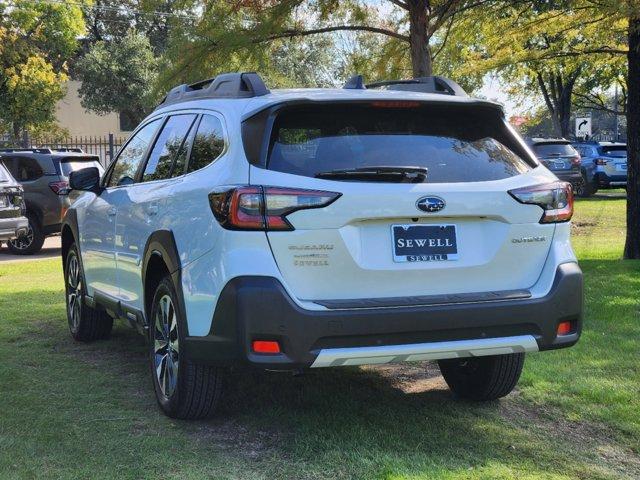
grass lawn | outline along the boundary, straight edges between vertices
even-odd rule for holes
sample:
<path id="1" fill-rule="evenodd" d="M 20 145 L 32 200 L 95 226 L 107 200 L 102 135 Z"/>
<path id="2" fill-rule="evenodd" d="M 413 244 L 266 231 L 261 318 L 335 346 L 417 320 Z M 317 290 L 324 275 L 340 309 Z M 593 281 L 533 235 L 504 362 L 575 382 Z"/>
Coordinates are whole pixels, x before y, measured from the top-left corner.
<path id="1" fill-rule="evenodd" d="M 118 323 L 111 340 L 85 345 L 73 342 L 66 329 L 60 260 L 0 264 L 0 478 L 196 478 L 235 479 L 321 478 L 388 479 L 557 479 L 640 478 L 640 361 L 639 318 L 640 262 L 620 261 L 624 239 L 624 196 L 617 192 L 578 202 L 574 223 L 574 244 L 586 277 L 586 319 L 582 341 L 573 349 L 529 355 L 518 391 L 501 401 L 482 405 L 452 399 L 436 369 L 427 364 L 313 371 L 304 377 L 238 371 L 230 379 L 221 414 L 207 422 L 177 422 L 162 416 L 156 407 L 145 362 L 142 337 Z"/>

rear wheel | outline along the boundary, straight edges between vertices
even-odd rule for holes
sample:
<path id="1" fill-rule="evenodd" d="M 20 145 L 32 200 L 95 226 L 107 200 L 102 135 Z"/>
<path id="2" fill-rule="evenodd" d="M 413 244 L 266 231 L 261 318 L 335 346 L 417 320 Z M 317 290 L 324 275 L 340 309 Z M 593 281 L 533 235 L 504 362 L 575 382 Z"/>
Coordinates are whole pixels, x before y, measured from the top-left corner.
<path id="1" fill-rule="evenodd" d="M 28 222 L 28 228 L 26 234 L 20 236 L 8 242 L 8 248 L 12 253 L 20 255 L 29 255 L 34 254 L 40 251 L 43 245 L 45 238 L 40 225 L 36 217 L 32 214 L 27 214 Z"/>
<path id="2" fill-rule="evenodd" d="M 576 183 L 575 188 L 575 192 L 577 196 L 583 198 L 587 198 L 591 196 L 597 192 L 597 189 L 593 183 L 588 181 L 584 172 L 580 181 Z"/>
<path id="3" fill-rule="evenodd" d="M 106 312 L 90 307 L 85 303 L 86 291 L 85 281 L 76 246 L 72 244 L 68 251 L 65 263 L 65 284 L 67 313 L 69 329 L 74 339 L 85 342 L 108 338 L 112 330 L 113 320 Z"/>
<path id="4" fill-rule="evenodd" d="M 208 417 L 215 409 L 220 397 L 223 372 L 221 368 L 196 364 L 190 361 L 185 350 L 184 335 L 184 321 L 177 307 L 177 297 L 170 277 L 166 276 L 159 284 L 154 295 L 150 317 L 150 345 L 149 360 L 155 393 L 159 405 L 167 416 L 182 419 L 196 419 Z"/>
<path id="5" fill-rule="evenodd" d="M 457 395 L 463 398 L 479 401 L 485 401 L 494 400 L 505 396 L 511 392 L 516 385 L 520 377 L 524 362 L 524 353 L 442 360 L 438 362 L 442 375 L 452 391 Z"/>

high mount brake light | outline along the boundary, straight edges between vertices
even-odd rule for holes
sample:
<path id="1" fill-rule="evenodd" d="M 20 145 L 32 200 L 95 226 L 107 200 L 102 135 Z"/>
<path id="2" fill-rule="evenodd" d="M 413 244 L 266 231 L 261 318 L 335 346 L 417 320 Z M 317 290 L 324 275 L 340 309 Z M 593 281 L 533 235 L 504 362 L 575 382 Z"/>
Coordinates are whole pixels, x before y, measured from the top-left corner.
<path id="1" fill-rule="evenodd" d="M 257 186 L 239 186 L 215 191 L 209 194 L 210 206 L 215 217 L 224 228 L 232 230 L 249 230 L 290 231 L 295 229 L 287 220 L 286 216 L 296 211 L 306 209 L 321 208 L 329 205 L 342 195 L 340 193 L 312 190 Z"/>
<path id="2" fill-rule="evenodd" d="M 540 220 L 540 223 L 557 223 L 569 221 L 572 217 L 574 200 L 572 187 L 569 182 L 557 182 L 521 188 L 509 191 L 509 194 L 519 202 L 525 204 L 531 204 L 540 206 L 544 211 L 543 215 Z"/>

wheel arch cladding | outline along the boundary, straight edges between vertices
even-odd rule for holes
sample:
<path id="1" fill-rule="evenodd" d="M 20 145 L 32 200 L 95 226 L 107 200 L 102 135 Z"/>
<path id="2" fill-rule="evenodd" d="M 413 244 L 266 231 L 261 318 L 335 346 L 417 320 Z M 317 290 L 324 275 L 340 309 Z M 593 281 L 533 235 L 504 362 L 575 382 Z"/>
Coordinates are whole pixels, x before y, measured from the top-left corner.
<path id="1" fill-rule="evenodd" d="M 77 222 L 77 215 L 75 210 L 69 209 L 65 217 L 61 231 L 61 255 L 64 269 L 67 254 L 72 244 L 75 243 L 79 253 L 79 242 Z M 82 261 L 81 256 L 80 257 L 80 261 Z"/>
<path id="2" fill-rule="evenodd" d="M 151 234 L 146 243 L 143 258 L 141 277 L 143 282 L 144 302 L 144 311 L 148 321 L 148 316 L 151 310 L 151 303 L 157 286 L 163 277 L 168 274 L 172 280 L 178 299 L 178 308 L 184 321 L 185 334 L 188 333 L 187 326 L 183 292 L 182 293 L 181 272 L 181 264 L 177 249 L 173 232 L 169 230 L 159 230 Z"/>

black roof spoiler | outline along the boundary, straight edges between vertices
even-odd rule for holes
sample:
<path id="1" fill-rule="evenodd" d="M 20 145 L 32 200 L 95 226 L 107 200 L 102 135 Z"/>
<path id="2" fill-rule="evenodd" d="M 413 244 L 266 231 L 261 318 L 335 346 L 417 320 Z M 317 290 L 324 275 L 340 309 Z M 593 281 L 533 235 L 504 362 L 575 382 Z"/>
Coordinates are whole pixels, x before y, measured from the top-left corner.
<path id="1" fill-rule="evenodd" d="M 185 84 L 175 87 L 169 91 L 157 108 L 167 105 L 196 99 L 217 98 L 248 98 L 266 95 L 270 93 L 260 75 L 254 72 L 243 72 L 239 73 L 226 73 L 220 74 L 215 77 L 197 82 L 189 85 Z"/>
<path id="2" fill-rule="evenodd" d="M 82 148 L 76 147 L 66 147 L 54 148 L 44 147 L 42 148 L 1 148 L 0 153 L 13 153 L 26 152 L 44 154 L 61 153 L 65 153 L 69 152 L 74 153 L 85 153 Z"/>
<path id="3" fill-rule="evenodd" d="M 402 91 L 443 94 L 455 96 L 468 97 L 468 95 L 461 86 L 454 81 L 444 77 L 436 76 L 420 77 L 412 79 L 382 81 L 365 84 L 362 75 L 353 75 L 344 85 L 343 89 L 380 89 Z"/>

